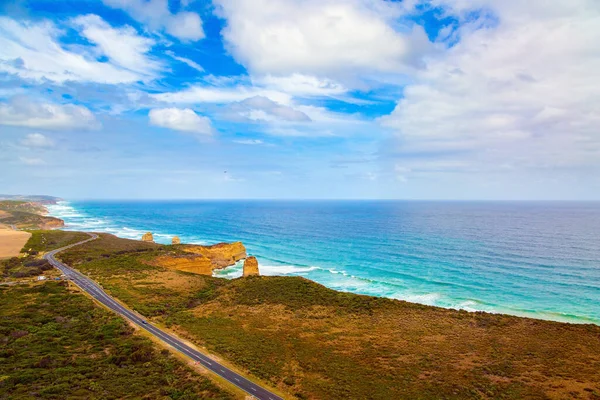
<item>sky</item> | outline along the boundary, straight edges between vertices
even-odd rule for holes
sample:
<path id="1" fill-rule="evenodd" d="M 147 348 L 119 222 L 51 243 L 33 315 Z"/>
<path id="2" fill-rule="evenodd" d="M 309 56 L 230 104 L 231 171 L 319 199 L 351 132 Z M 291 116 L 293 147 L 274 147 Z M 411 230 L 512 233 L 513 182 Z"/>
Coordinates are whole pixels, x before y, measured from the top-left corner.
<path id="1" fill-rule="evenodd" d="M 587 200 L 600 200 L 600 2 L 596 0 L 211 0 L 0 0 L 0 194 L 48 194 L 70 199 L 224 199 L 229 198 L 312 199 Z"/>

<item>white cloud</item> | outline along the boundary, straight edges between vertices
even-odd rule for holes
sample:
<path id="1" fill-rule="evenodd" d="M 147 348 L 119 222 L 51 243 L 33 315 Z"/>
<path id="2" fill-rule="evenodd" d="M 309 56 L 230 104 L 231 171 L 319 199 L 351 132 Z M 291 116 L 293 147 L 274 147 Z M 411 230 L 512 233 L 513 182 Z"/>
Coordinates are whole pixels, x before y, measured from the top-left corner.
<path id="1" fill-rule="evenodd" d="M 73 129 L 96 129 L 99 125 L 91 111 L 85 107 L 68 104 L 63 105 L 59 104 L 35 102 L 26 97 L 20 96 L 14 98 L 8 103 L 0 103 L 0 124 L 4 125 L 19 126 L 52 130 Z"/>
<path id="2" fill-rule="evenodd" d="M 283 105 L 273 101 L 266 97 L 262 96 L 255 96 L 234 104 L 229 107 L 229 111 L 236 115 L 250 120 L 261 121 L 278 121 L 276 120 L 295 122 L 310 122 L 311 120 L 306 114 L 291 107 Z"/>
<path id="3" fill-rule="evenodd" d="M 485 7 L 495 17 L 490 19 L 482 12 L 484 20 L 465 22 L 456 33 L 461 40 L 442 55 L 428 59 L 426 67 L 415 75 L 415 83 L 405 87 L 404 95 L 391 115 L 382 119 L 383 124 L 398 131 L 402 152 L 444 154 L 458 162 L 460 157 L 476 169 L 544 168 L 593 166 L 600 167 L 600 96 L 600 47 L 596 44 L 600 33 L 600 3 L 590 0 L 527 2 L 515 0 L 480 0 L 475 3 L 440 0 L 449 14 L 466 15 L 473 4 Z"/>
<path id="4" fill-rule="evenodd" d="M 241 101 L 256 96 L 263 96 L 282 104 L 286 105 L 291 102 L 291 96 L 286 93 L 254 87 L 242 85 L 224 87 L 197 85 L 181 91 L 160 93 L 151 95 L 152 98 L 162 102 L 178 104 L 211 103 L 223 104 Z"/>
<path id="5" fill-rule="evenodd" d="M 19 159 L 22 163 L 26 165 L 33 166 L 45 165 L 47 163 L 42 159 L 38 158 L 34 158 L 20 157 Z"/>
<path id="6" fill-rule="evenodd" d="M 103 0 L 104 4 L 111 7 L 121 9 L 128 13 L 134 19 L 145 24 L 152 30 L 163 30 L 169 34 L 182 40 L 187 40 L 196 41 L 205 37 L 200 16 L 194 12 L 181 11 L 174 14 L 169 11 L 168 0 Z"/>
<path id="7" fill-rule="evenodd" d="M 431 45 L 422 27 L 415 24 L 403 26 L 397 29 L 397 20 L 405 11 L 403 4 L 374 0 L 222 0 L 215 0 L 219 12 L 228 22 L 222 34 L 227 46 L 237 61 L 247 67 L 253 75 L 267 75 L 284 76 L 294 74 L 329 76 L 336 74 L 352 74 L 358 71 L 382 71 L 398 73 L 406 70 L 419 63 L 422 55 L 430 49 Z"/>
<path id="8" fill-rule="evenodd" d="M 268 75 L 254 79 L 255 84 L 275 90 L 279 90 L 294 96 L 330 96 L 344 94 L 349 90 L 341 84 L 329 79 L 295 73 L 287 76 L 278 76 Z"/>
<path id="9" fill-rule="evenodd" d="M 113 64 L 128 70 L 142 75 L 153 76 L 164 67 L 161 63 L 148 57 L 147 54 L 155 44 L 154 40 L 139 35 L 135 29 L 129 26 L 125 26 L 120 28 L 113 28 L 97 15 L 87 14 L 73 19 L 73 24 L 80 29 L 81 35 L 93 43 L 98 46 L 99 54 L 107 56 Z"/>
<path id="10" fill-rule="evenodd" d="M 32 134 L 27 134 L 25 138 L 20 142 L 23 146 L 31 148 L 51 148 L 55 146 L 54 141 L 44 135 L 40 133 L 30 133 Z"/>
<path id="11" fill-rule="evenodd" d="M 165 51 L 165 53 L 174 59 L 183 63 L 196 70 L 200 72 L 204 72 L 204 68 L 200 65 L 192 60 L 188 59 L 189 58 L 182 57 L 175 55 L 175 53 L 171 51 Z"/>
<path id="12" fill-rule="evenodd" d="M 152 109 L 149 113 L 150 123 L 157 126 L 204 136 L 210 136 L 213 132 L 213 128 L 209 118 L 196 114 L 193 110 L 188 108 L 184 109 L 172 108 L 164 108 L 162 109 Z"/>
<path id="13" fill-rule="evenodd" d="M 124 40 L 125 46 L 119 47 L 124 54 L 114 50 L 113 45 L 117 45 L 120 38 L 115 37 L 120 31 L 113 31 L 109 39 L 102 35 L 109 32 L 96 29 L 88 34 L 103 45 L 97 47 L 87 46 L 79 46 L 68 49 L 60 43 L 60 38 L 66 33 L 58 29 L 51 21 L 19 21 L 6 17 L 0 17 L 0 71 L 16 75 L 25 79 L 41 80 L 45 79 L 60 83 L 68 81 L 81 82 L 93 82 L 110 84 L 129 83 L 153 78 L 147 74 L 148 68 L 141 68 L 142 62 L 140 52 L 128 53 L 136 48 L 131 46 L 135 40 L 134 32 L 127 30 Z M 100 62 L 96 60 L 99 54 L 104 54 L 104 50 L 108 52 L 109 62 Z M 137 44 L 143 43 L 143 39 L 139 39 Z"/>
<path id="14" fill-rule="evenodd" d="M 235 140 L 232 142 L 245 145 L 260 145 L 264 143 L 262 140 L 258 139 L 241 139 L 239 140 Z"/>

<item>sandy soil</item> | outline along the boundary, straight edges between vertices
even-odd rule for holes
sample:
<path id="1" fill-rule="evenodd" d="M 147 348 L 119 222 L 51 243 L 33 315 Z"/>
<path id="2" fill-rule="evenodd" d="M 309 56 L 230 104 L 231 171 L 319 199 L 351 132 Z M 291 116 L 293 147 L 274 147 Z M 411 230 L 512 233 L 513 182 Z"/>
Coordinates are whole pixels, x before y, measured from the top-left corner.
<path id="1" fill-rule="evenodd" d="M 31 235 L 30 233 L 21 231 L 17 231 L 13 230 L 8 226 L 0 224 L 0 259 L 4 258 L 8 258 L 19 255 L 20 251 Z"/>

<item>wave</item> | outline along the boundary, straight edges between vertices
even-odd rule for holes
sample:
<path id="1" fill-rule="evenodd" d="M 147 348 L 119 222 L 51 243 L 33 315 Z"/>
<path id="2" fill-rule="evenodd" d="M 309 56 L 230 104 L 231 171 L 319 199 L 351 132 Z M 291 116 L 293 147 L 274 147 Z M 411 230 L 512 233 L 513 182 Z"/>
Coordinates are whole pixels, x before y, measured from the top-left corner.
<path id="1" fill-rule="evenodd" d="M 333 268 L 323 268 L 316 266 L 278 265 L 264 265 L 259 261 L 260 275 L 273 276 L 302 276 L 335 290 L 379 297 L 383 297 L 426 305 L 471 312 L 486 312 L 496 314 L 506 314 L 539 319 L 573 323 L 599 323 L 596 319 L 571 314 L 530 310 L 489 303 L 476 299 L 455 298 L 439 292 L 418 292 L 406 286 L 386 281 L 356 276 L 348 272 Z M 243 273 L 243 260 L 233 266 L 214 271 L 213 276 L 222 278 L 233 279 L 241 277 Z"/>
<path id="2" fill-rule="evenodd" d="M 300 263 L 291 263 L 284 258 L 302 260 L 293 249 L 288 253 L 279 249 L 279 257 L 270 257 L 269 242 L 253 243 L 259 263 L 261 274 L 271 276 L 302 276 L 335 290 L 400 300 L 422 304 L 472 312 L 480 311 L 508 314 L 567 322 L 590 323 L 600 324 L 600 320 L 572 313 L 561 313 L 544 310 L 544 304 L 540 303 L 540 309 L 517 308 L 525 304 L 518 301 L 508 301 L 499 295 L 482 297 L 510 305 L 495 304 L 478 299 L 466 298 L 478 293 L 473 283 L 477 283 L 477 276 L 471 280 L 457 274 L 458 270 L 446 265 L 443 260 L 436 258 L 437 271 L 445 274 L 425 275 L 419 271 L 418 267 L 395 268 L 383 262 L 359 268 L 346 267 L 341 263 L 329 262 L 329 267 L 320 266 L 321 260 L 314 263 L 318 265 L 304 265 Z M 83 207 L 77 208 L 65 200 L 47 207 L 50 215 L 63 219 L 66 229 L 109 233 L 123 238 L 139 240 L 146 231 L 137 226 L 128 225 L 132 219 L 129 215 L 125 223 L 119 222 L 117 216 L 113 219 L 103 216 L 94 215 Z M 214 271 L 214 276 L 231 279 L 240 277 L 243 273 L 243 262 L 238 262 L 234 266 Z M 194 234 L 184 235 L 179 236 L 184 243 L 205 245 L 212 242 Z M 159 243 L 170 243 L 173 234 L 163 231 L 154 233 L 155 240 Z M 497 283 L 496 290 L 500 291 L 505 288 Z M 486 272 L 496 272 L 496 268 L 488 268 Z M 261 238 L 269 232 L 261 232 Z M 485 256 L 482 260 L 489 263 Z M 144 221 L 140 220 L 142 228 Z"/>
<path id="3" fill-rule="evenodd" d="M 50 215 L 62 219 L 65 223 L 64 229 L 73 229 L 83 231 L 88 231 L 109 233 L 122 238 L 131 239 L 139 239 L 148 231 L 127 226 L 123 226 L 105 217 L 99 217 L 87 214 L 84 210 L 78 210 L 67 201 L 60 201 L 55 204 L 46 206 Z M 153 234 L 157 243 L 169 243 L 173 235 L 159 232 Z"/>

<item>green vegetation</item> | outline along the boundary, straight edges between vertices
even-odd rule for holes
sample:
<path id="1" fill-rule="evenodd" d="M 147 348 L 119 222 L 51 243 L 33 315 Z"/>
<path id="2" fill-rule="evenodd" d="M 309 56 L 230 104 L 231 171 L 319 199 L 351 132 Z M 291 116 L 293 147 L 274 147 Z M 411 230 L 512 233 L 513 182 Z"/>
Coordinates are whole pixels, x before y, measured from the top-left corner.
<path id="1" fill-rule="evenodd" d="M 82 232 L 65 231 L 59 230 L 60 231 L 44 230 L 36 230 L 31 231 L 32 235 L 24 246 L 22 252 L 27 253 L 46 252 L 85 240 L 91 237 L 87 234 Z"/>
<path id="2" fill-rule="evenodd" d="M 12 195 L 0 194 L 0 200 L 6 201 L 6 200 L 26 202 L 35 202 L 41 204 L 55 204 L 62 199 L 57 197 L 45 195 Z"/>
<path id="3" fill-rule="evenodd" d="M 70 293 L 66 282 L 47 282 L 31 286 L 0 287 L 0 398 L 7 399 L 37 398 L 56 399 L 114 399 L 137 398 L 204 399 L 233 399 L 231 395 L 216 386 L 206 378 L 194 373 L 166 350 L 158 351 L 150 340 L 135 334 L 133 330 L 124 320 L 110 312 L 93 304 L 91 300 L 79 293 Z"/>
<path id="4" fill-rule="evenodd" d="M 591 325 L 574 325 L 506 316 L 441 309 L 398 301 L 337 292 L 299 277 L 253 277 L 231 281 L 165 269 L 149 265 L 150 260 L 160 254 L 173 251 L 172 247 L 122 240 L 106 235 L 101 239 L 73 249 L 62 255 L 63 259 L 100 282 L 116 297 L 157 322 L 163 323 L 182 336 L 222 356 L 242 369 L 300 399 L 433 399 L 471 399 L 571 398 L 600 399 L 600 327 Z"/>
<path id="5" fill-rule="evenodd" d="M 63 225 L 63 221 L 57 218 L 42 215 L 47 211 L 42 204 L 26 201 L 8 200 L 4 200 L 0 202 L 0 223 L 8 225 L 13 225 L 21 229 L 38 229 L 46 227 L 59 227 Z"/>
<path id="6" fill-rule="evenodd" d="M 47 261 L 29 256 L 30 257 L 22 258 L 15 257 L 5 260 L 0 260 L 0 264 L 2 277 L 3 280 L 8 280 L 17 279 L 36 276 L 44 273 L 44 271 L 52 270 L 53 268 Z"/>
<path id="7" fill-rule="evenodd" d="M 39 231 L 32 231 L 32 235 L 24 246 L 22 250 L 24 257 L 15 257 L 5 260 L 0 260 L 0 273 L 3 280 L 11 280 L 37 276 L 54 268 L 45 260 L 41 259 L 42 253 L 72 244 L 89 238 L 88 234 L 81 232 L 57 231 Z"/>
<path id="8" fill-rule="evenodd" d="M 18 200 L 0 200 L 0 210 L 9 211 L 17 211 L 33 213 L 41 213 L 45 211 L 45 208 L 39 204 L 28 201 Z"/>

